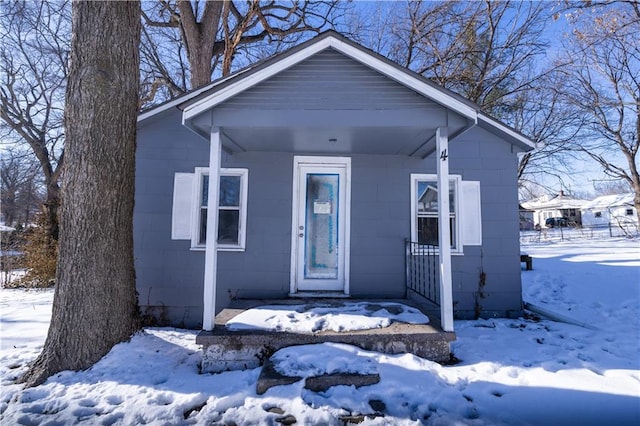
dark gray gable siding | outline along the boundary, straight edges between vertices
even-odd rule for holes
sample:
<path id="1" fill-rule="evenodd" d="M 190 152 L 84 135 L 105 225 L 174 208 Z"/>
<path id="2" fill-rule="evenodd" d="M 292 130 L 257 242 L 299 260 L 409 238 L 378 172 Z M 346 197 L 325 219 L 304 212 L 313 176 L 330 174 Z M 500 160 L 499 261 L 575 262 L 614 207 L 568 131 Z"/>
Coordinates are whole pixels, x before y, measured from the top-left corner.
<path id="1" fill-rule="evenodd" d="M 244 108 L 320 110 L 327 109 L 362 110 L 389 110 L 413 108 L 420 109 L 432 109 L 436 104 L 424 97 L 366 66 L 331 49 L 327 49 L 274 76 L 218 106 L 217 109 L 235 109 Z"/>

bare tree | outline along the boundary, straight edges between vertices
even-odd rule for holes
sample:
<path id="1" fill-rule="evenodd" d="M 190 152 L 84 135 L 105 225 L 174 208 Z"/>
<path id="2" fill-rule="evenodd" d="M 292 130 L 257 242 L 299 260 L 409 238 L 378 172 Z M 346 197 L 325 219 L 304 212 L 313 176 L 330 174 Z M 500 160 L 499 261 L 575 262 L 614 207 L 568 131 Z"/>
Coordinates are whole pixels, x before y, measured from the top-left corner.
<path id="1" fill-rule="evenodd" d="M 530 183 L 540 186 L 551 177 L 563 187 L 567 176 L 571 175 L 571 162 L 573 158 L 571 147 L 584 123 L 584 117 L 577 108 L 567 105 L 563 100 L 562 92 L 567 83 L 568 77 L 564 69 L 567 64 L 563 62 L 552 70 L 547 72 L 532 84 L 532 90 L 524 92 L 520 95 L 521 100 L 518 108 L 513 108 L 510 118 L 510 122 L 514 128 L 524 130 L 537 144 L 537 149 L 521 154 L 518 166 L 518 179 L 521 186 Z"/>
<path id="2" fill-rule="evenodd" d="M 58 236 L 59 181 L 63 163 L 63 151 L 62 146 L 64 139 L 63 123 L 64 93 L 66 84 L 69 43 L 69 26 L 70 22 L 69 7 L 66 1 L 33 2 L 24 1 L 4 2 L 0 5 L 0 37 L 2 41 L 0 48 L 0 133 L 5 141 L 19 145 L 28 144 L 40 167 L 46 192 L 44 207 L 49 236 L 55 240 Z"/>
<path id="3" fill-rule="evenodd" d="M 297 43 L 300 38 L 320 31 L 330 25 L 338 12 L 345 7 L 336 0 L 312 1 L 308 0 L 287 2 L 271 0 L 266 2 L 257 0 L 242 1 L 163 0 L 146 5 L 143 11 L 144 24 L 142 50 L 144 92 L 148 101 L 160 91 L 164 91 L 163 96 L 170 97 L 182 92 L 208 84 L 216 74 L 223 76 L 228 75 L 236 64 L 247 65 L 288 45 Z"/>
<path id="4" fill-rule="evenodd" d="M 550 4 L 542 2 L 483 1 L 469 2 L 425 2 L 409 0 L 401 7 L 399 3 L 378 6 L 373 13 L 382 17 L 381 25 L 367 27 L 358 19 L 352 19 L 350 27 L 359 29 L 361 41 L 386 56 L 476 103 L 485 111 L 531 137 L 538 145 L 538 149 L 521 156 L 517 174 L 522 185 L 528 180 L 537 180 L 540 175 L 560 172 L 563 168 L 568 145 L 581 118 L 562 103 L 557 88 L 561 86 L 564 75 L 559 72 L 566 64 L 548 57 L 548 27 L 553 24 L 553 10 Z"/>
<path id="5" fill-rule="evenodd" d="M 10 226 L 18 224 L 27 225 L 32 218 L 33 213 L 38 211 L 42 201 L 38 183 L 39 170 L 38 165 L 32 155 L 13 149 L 6 149 L 0 160 L 0 182 L 1 186 L 0 197 L 0 206 L 6 224 Z"/>
<path id="6" fill-rule="evenodd" d="M 637 3 L 625 2 L 611 4 L 605 2 L 597 7 L 590 7 L 583 13 L 576 13 L 570 16 L 574 24 L 573 35 L 567 47 L 567 56 L 572 58 L 572 66 L 567 70 L 568 76 L 564 92 L 566 105 L 578 109 L 585 118 L 586 124 L 581 130 L 579 137 L 574 139 L 573 149 L 586 155 L 599 164 L 608 176 L 627 182 L 635 194 L 634 202 L 640 221 L 640 177 L 638 163 L 638 151 L 640 147 L 640 37 L 640 10 Z"/>
<path id="7" fill-rule="evenodd" d="M 386 54 L 400 64 L 430 78 L 439 84 L 478 104 L 485 110 L 499 117 L 508 114 L 519 94 L 530 89 L 532 84 L 543 74 L 533 68 L 537 61 L 544 57 L 548 43 L 545 34 L 551 15 L 551 10 L 547 5 L 539 3 L 478 1 L 474 2 L 431 2 L 407 1 L 405 10 L 394 19 L 395 24 L 389 26 L 389 37 L 393 39 Z"/>
<path id="8" fill-rule="evenodd" d="M 66 165 L 61 212 L 57 282 L 50 327 L 43 351 L 23 378 L 29 386 L 37 385 L 51 375 L 63 370 L 77 370 L 89 367 L 103 356 L 117 343 L 127 340 L 138 327 L 134 269 L 132 224 L 134 196 L 135 144 L 139 80 L 140 3 L 136 2 L 73 1 L 71 63 L 66 98 L 65 124 L 66 134 Z"/>

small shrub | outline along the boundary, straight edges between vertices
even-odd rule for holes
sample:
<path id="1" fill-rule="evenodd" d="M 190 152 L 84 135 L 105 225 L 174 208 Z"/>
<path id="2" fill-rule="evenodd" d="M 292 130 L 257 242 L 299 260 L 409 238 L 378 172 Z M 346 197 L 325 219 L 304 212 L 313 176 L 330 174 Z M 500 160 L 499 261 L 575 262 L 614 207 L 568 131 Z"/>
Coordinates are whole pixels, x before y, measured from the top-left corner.
<path id="1" fill-rule="evenodd" d="M 38 216 L 35 226 L 29 227 L 24 231 L 23 260 L 22 264 L 26 271 L 26 275 L 17 282 L 17 286 L 39 288 L 49 287 L 53 286 L 55 282 L 57 259 L 58 255 L 57 242 L 47 234 L 44 214 Z"/>

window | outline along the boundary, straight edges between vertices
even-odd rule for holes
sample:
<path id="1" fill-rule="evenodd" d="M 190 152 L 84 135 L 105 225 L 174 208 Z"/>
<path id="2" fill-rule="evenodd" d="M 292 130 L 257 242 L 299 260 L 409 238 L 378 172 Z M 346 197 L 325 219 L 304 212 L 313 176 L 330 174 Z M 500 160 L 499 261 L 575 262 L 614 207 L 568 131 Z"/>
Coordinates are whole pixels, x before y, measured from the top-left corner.
<path id="1" fill-rule="evenodd" d="M 416 241 L 421 244 L 438 245 L 438 205 L 437 198 L 438 192 L 436 175 L 412 174 L 411 186 L 412 196 L 412 241 Z M 460 209 L 459 190 L 461 177 L 456 175 L 450 175 L 449 202 L 449 226 L 452 252 L 458 253 L 462 253 L 462 250 L 459 215 Z"/>
<path id="2" fill-rule="evenodd" d="M 246 214 L 248 169 L 226 169 L 222 168 L 220 172 L 220 185 L 218 215 L 218 249 L 223 250 L 244 250 L 245 244 Z M 192 248 L 205 248 L 206 242 L 208 209 L 209 175 L 208 168 L 196 168 L 196 184 L 197 204 L 194 230 L 192 234 Z"/>
<path id="3" fill-rule="evenodd" d="M 625 214 L 628 216 L 632 216 L 633 214 L 633 210 L 632 208 L 628 208 L 627 210 L 626 208 Z"/>
<path id="4" fill-rule="evenodd" d="M 602 212 L 598 211 L 597 212 L 596 211 L 594 215 L 597 219 L 598 218 L 602 217 Z"/>

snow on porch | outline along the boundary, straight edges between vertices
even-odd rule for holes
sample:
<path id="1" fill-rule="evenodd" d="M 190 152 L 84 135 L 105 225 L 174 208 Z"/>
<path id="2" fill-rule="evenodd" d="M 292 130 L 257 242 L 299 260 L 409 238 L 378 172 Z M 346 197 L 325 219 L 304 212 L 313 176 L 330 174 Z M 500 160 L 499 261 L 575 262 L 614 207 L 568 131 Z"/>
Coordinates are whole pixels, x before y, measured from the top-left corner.
<path id="1" fill-rule="evenodd" d="M 202 371 L 207 372 L 217 372 L 258 367 L 276 351 L 288 346 L 329 342 L 350 344 L 361 348 L 390 354 L 411 353 L 426 359 L 445 363 L 450 357 L 449 343 L 455 339 L 455 333 L 442 331 L 437 318 L 430 318 L 425 314 L 426 308 L 407 300 L 348 300 L 325 299 L 306 301 L 285 299 L 281 300 L 245 300 L 235 301 L 230 308 L 225 309 L 216 316 L 214 330 L 200 332 L 195 341 L 203 346 Z"/>

